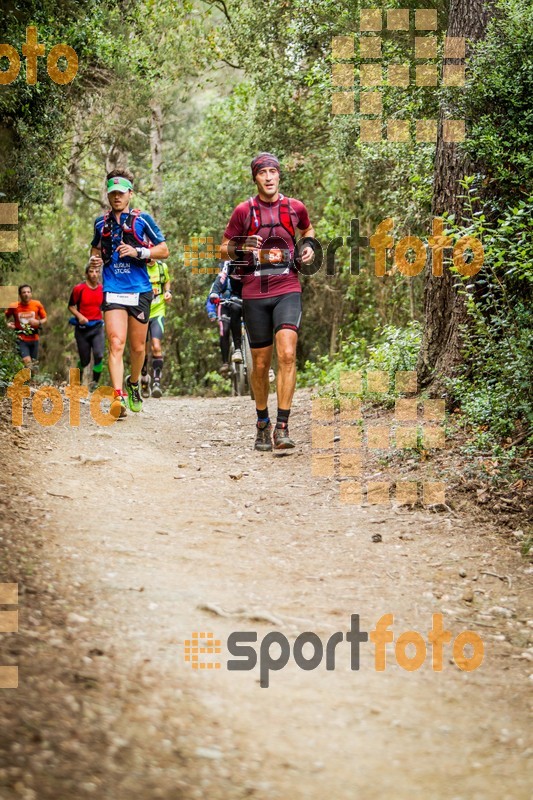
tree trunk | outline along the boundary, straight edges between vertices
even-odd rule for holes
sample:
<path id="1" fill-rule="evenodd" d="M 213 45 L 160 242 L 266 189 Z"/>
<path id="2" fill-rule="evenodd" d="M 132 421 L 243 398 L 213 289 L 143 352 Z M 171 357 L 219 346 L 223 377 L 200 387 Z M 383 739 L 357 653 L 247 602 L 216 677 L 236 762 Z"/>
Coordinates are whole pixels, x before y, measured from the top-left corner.
<path id="1" fill-rule="evenodd" d="M 156 100 L 152 100 L 150 104 L 151 113 L 150 136 L 150 141 L 152 172 L 152 184 L 154 195 L 153 204 L 153 210 L 155 215 L 159 214 L 161 203 L 161 198 L 163 187 L 163 182 L 161 170 L 162 162 L 162 136 L 163 114 L 161 105 Z"/>
<path id="2" fill-rule="evenodd" d="M 419 385 L 429 387 L 432 394 L 445 394 L 444 379 L 453 376 L 462 360 L 461 326 L 467 322 L 466 308 L 462 297 L 455 287 L 457 279 L 446 266 L 441 277 L 433 276 L 430 271 L 426 270 L 424 290 L 424 313 L 425 323 L 423 340 L 418 365 Z M 463 200 L 458 196 L 464 194 L 459 182 L 470 172 L 471 164 L 458 145 L 443 141 L 443 118 L 451 116 L 441 107 L 435 161 L 432 213 L 435 218 L 446 212 L 455 214 L 455 222 L 460 223 L 463 216 Z M 484 0 L 451 0 L 447 35 L 451 37 L 465 37 L 467 41 L 466 55 L 469 56 L 469 42 L 475 42 L 483 38 L 489 20 L 493 12 L 490 1 Z M 462 63 L 457 59 L 447 59 L 445 63 Z"/>
<path id="3" fill-rule="evenodd" d="M 79 108 L 75 115 L 73 128 L 71 152 L 66 172 L 63 188 L 63 206 L 70 213 L 74 212 L 76 200 L 78 195 L 77 189 L 81 175 L 80 163 L 81 153 L 83 148 L 82 139 L 82 115 Z"/>
<path id="4" fill-rule="evenodd" d="M 329 357 L 333 358 L 337 352 L 338 326 L 339 320 L 339 316 L 337 312 L 334 312 L 330 334 Z"/>

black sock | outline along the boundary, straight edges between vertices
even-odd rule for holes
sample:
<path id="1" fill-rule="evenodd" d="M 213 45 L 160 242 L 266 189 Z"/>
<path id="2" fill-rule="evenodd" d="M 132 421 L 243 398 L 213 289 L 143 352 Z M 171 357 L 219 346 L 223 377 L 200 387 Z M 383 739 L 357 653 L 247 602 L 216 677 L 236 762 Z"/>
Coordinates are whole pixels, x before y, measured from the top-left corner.
<path id="1" fill-rule="evenodd" d="M 270 421 L 268 411 L 268 407 L 264 408 L 266 409 L 261 410 L 256 408 L 257 416 L 257 424 L 261 426 L 261 427 L 265 427 Z"/>
<path id="2" fill-rule="evenodd" d="M 153 374 L 153 378 L 154 382 L 160 382 L 161 378 L 162 371 L 163 365 L 163 357 L 159 358 L 153 358 L 152 360 Z"/>
<path id="3" fill-rule="evenodd" d="M 148 358 L 146 355 L 145 357 L 141 373 L 142 376 L 147 376 L 148 372 Z"/>
<path id="4" fill-rule="evenodd" d="M 283 425 L 287 425 L 290 413 L 290 409 L 284 409 L 278 408 L 276 425 L 281 427 Z"/>

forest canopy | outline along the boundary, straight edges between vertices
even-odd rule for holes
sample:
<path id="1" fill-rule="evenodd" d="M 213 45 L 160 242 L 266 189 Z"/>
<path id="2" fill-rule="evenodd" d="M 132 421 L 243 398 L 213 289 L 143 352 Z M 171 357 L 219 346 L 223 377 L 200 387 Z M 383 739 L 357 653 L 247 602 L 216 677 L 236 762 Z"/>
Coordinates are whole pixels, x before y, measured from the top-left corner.
<path id="1" fill-rule="evenodd" d="M 174 298 L 166 325 L 168 391 L 176 393 L 226 393 L 228 387 L 219 375 L 215 335 L 206 323 L 205 300 L 213 275 L 194 274 L 184 262 L 184 249 L 196 235 L 220 241 L 232 208 L 254 192 L 248 165 L 257 151 L 275 152 L 282 164 L 281 191 L 305 202 L 321 244 L 340 238 L 335 254 L 335 269 L 302 277 L 304 316 L 298 351 L 301 385 L 331 386 L 341 367 L 376 363 L 389 370 L 417 368 L 422 386 L 464 409 L 471 421 L 498 438 L 515 438 L 530 427 L 532 241 L 531 237 L 533 109 L 533 9 L 527 0 L 436 2 L 436 63 L 441 76 L 446 34 L 466 38 L 465 87 L 411 85 L 401 88 L 386 78 L 379 87 L 384 120 L 407 121 L 410 137 L 401 143 L 387 139 L 385 125 L 381 141 L 361 141 L 361 66 L 372 62 L 359 58 L 358 39 L 372 35 L 359 31 L 361 4 L 352 0 L 267 0 L 259 5 L 251 0 L 176 2 L 172 0 L 121 0 L 44 3 L 12 1 L 4 4 L 1 41 L 21 47 L 27 25 L 35 25 L 45 47 L 67 41 L 79 55 L 79 73 L 68 87 L 52 84 L 40 59 L 37 84 L 27 85 L 22 71 L 16 83 L 0 87 L 0 189 L 4 201 L 20 203 L 21 252 L 1 257 L 2 283 L 30 281 L 48 311 L 50 323 L 42 347 L 41 370 L 52 379 L 63 378 L 75 361 L 75 346 L 68 327 L 67 299 L 72 285 L 82 279 L 95 217 L 106 207 L 103 177 L 112 167 L 127 166 L 135 175 L 136 205 L 157 215 L 168 241 Z M 389 252 L 386 275 L 375 276 L 373 248 L 354 246 L 355 234 L 369 238 L 384 219 L 394 220 L 394 242 L 410 235 L 429 241 L 434 217 L 442 218 L 453 241 L 469 234 L 484 243 L 484 267 L 474 276 L 461 276 L 447 250 L 443 278 L 432 276 L 430 262 L 417 277 L 400 273 Z M 429 4 L 411 1 L 384 4 L 382 20 L 390 10 L 409 9 L 409 31 L 389 30 L 383 21 L 381 58 L 383 73 L 390 76 L 389 66 L 408 63 L 412 77 L 417 68 L 413 47 L 415 13 Z M 5 383 L 16 369 L 10 332 L 1 330 L 1 379 Z M 413 134 L 417 120 L 438 120 L 437 141 L 417 141 Z M 444 142 L 444 120 L 465 120 L 465 141 Z M 353 95 L 354 113 L 332 114 L 332 96 L 342 91 Z M 335 37 L 353 37 L 355 52 L 340 61 L 331 46 Z M 353 86 L 335 86 L 335 63 L 354 76 Z M 357 275 L 351 266 L 355 248 L 360 261 Z M 462 59 L 444 59 L 444 64 L 461 67 Z M 205 258 L 200 264 L 214 269 L 216 262 Z"/>

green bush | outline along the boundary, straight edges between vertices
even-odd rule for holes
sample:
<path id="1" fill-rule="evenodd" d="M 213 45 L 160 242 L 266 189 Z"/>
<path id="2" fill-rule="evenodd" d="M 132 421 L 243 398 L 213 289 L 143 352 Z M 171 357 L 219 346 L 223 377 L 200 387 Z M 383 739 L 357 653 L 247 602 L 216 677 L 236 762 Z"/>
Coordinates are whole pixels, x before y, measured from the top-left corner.
<path id="1" fill-rule="evenodd" d="M 531 98 L 533 91 L 533 7 L 530 0 L 499 0 L 496 10 L 497 15 L 489 26 L 486 37 L 476 47 L 475 53 L 469 61 L 467 87 L 462 96 L 461 114 L 473 123 L 465 146 L 479 170 L 478 177 L 487 194 L 510 198 L 526 193 L 533 177 L 533 160 L 531 154 L 531 142 L 533 138 L 533 116 L 531 112 Z"/>
<path id="2" fill-rule="evenodd" d="M 408 371 L 416 369 L 416 365 L 421 342 L 422 333 L 421 324 L 413 320 L 406 327 L 384 326 L 377 343 L 369 347 L 365 339 L 356 339 L 344 341 L 338 354 L 334 360 L 326 356 L 321 357 L 314 362 L 307 361 L 303 371 L 299 376 L 299 385 L 318 387 L 338 385 L 341 371 L 354 370 L 381 370 L 389 373 L 391 387 L 394 387 L 394 376 L 397 371 Z"/>
<path id="3" fill-rule="evenodd" d="M 463 291 L 471 321 L 465 332 L 465 364 L 459 377 L 451 381 L 453 394 L 460 404 L 466 420 L 483 434 L 480 439 L 485 447 L 489 440 L 495 443 L 505 438 L 513 437 L 518 429 L 522 433 L 527 432 L 533 425 L 532 381 L 533 369 L 533 327 L 530 310 L 533 281 L 533 239 L 531 225 L 533 210 L 533 198 L 520 202 L 503 213 L 495 224 L 487 223 L 483 214 L 478 214 L 469 231 L 483 241 L 485 255 L 483 268 L 474 282 L 464 281 Z"/>
<path id="4" fill-rule="evenodd" d="M 0 396 L 3 396 L 8 385 L 12 380 L 14 376 L 22 367 L 22 363 L 17 350 L 17 337 L 13 330 L 7 327 L 3 313 L 0 318 Z"/>

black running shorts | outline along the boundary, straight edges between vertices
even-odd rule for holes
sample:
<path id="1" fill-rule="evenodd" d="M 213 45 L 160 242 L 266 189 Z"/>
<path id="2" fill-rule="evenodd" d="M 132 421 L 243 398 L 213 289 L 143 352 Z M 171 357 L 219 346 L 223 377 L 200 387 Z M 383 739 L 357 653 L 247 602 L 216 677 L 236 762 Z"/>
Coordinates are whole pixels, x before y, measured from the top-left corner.
<path id="1" fill-rule="evenodd" d="M 119 304 L 121 303 L 108 303 L 106 299 L 108 293 L 104 292 L 104 301 L 102 305 L 102 311 L 104 312 L 116 309 L 121 309 L 126 310 L 129 316 L 133 316 L 136 320 L 144 324 L 148 324 L 150 313 L 150 307 L 153 297 L 153 291 L 139 293 L 138 304 L 134 306 Z"/>
<path id="2" fill-rule="evenodd" d="M 17 341 L 19 351 L 21 358 L 31 357 L 32 360 L 37 360 L 38 356 L 39 344 L 39 340 L 27 341 L 20 339 Z"/>
<path id="3" fill-rule="evenodd" d="M 281 295 L 255 299 L 243 300 L 243 313 L 251 348 L 260 348 L 269 346 L 273 344 L 274 335 L 280 330 L 287 329 L 298 332 L 300 326 L 302 311 L 301 292 L 291 292 Z"/>
<path id="4" fill-rule="evenodd" d="M 149 327 L 147 335 L 147 340 L 156 338 L 154 339 L 163 340 L 165 316 L 158 316 L 150 319 L 149 322 Z"/>

